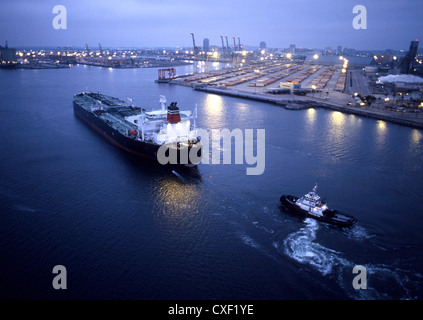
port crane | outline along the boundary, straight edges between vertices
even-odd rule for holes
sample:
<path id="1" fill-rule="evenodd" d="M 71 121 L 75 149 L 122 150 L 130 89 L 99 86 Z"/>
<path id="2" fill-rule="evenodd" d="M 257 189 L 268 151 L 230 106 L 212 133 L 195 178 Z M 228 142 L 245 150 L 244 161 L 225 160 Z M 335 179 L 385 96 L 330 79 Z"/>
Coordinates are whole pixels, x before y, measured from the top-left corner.
<path id="1" fill-rule="evenodd" d="M 220 37 L 221 37 L 222 47 L 222 51 L 223 55 L 226 55 L 226 49 L 224 45 L 224 42 L 222 34 Z"/>
<path id="2" fill-rule="evenodd" d="M 197 49 L 195 43 L 194 33 L 193 32 L 189 33 L 192 35 L 193 47 L 194 56 L 195 55 L 197 55 L 198 51 L 197 53 Z"/>
<path id="3" fill-rule="evenodd" d="M 99 43 L 100 55 L 103 56 L 103 50 L 100 42 L 99 41 L 98 45 Z"/>
<path id="4" fill-rule="evenodd" d="M 87 42 L 85 42 L 86 50 L 88 55 L 90 52 L 90 50 L 88 46 Z"/>
<path id="5" fill-rule="evenodd" d="M 226 39 L 227 53 L 229 57 L 230 51 L 230 49 L 228 43 L 228 38 L 226 34 L 225 37 Z"/>

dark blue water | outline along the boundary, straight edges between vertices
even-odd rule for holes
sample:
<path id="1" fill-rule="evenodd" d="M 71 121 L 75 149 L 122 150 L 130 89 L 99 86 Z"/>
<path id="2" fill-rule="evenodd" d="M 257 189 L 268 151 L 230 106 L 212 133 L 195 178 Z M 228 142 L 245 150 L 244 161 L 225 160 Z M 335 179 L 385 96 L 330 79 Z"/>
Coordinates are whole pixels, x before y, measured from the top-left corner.
<path id="1" fill-rule="evenodd" d="M 197 92 L 185 87 L 154 83 L 158 69 L 137 69 L 123 70 L 78 66 L 69 69 L 0 71 L 0 277 L 0 298 L 36 299 L 356 299 L 423 299 L 423 232 L 422 190 L 423 186 L 423 131 L 371 119 L 320 109 L 289 111 L 273 105 Z M 139 105 L 149 109 L 157 106 L 161 93 L 184 109 L 198 105 L 198 126 L 203 128 L 266 129 L 266 166 L 263 175 L 246 176 L 247 165 L 199 165 L 197 171 L 175 171 L 131 157 L 108 143 L 73 115 L 72 96 L 86 88 L 124 99 L 131 97 Z M 309 191 L 317 181 L 321 197 L 326 197 L 330 206 L 354 215 L 359 221 L 353 228 L 345 230 L 308 219 L 302 219 L 280 209 L 279 198 L 283 193 L 301 195 Z M 367 267 L 367 290 L 354 290 L 352 269 L 356 264 Z M 52 286 L 54 265 L 64 265 L 67 270 L 67 290 L 55 290 Z M 189 72 L 191 67 L 179 67 L 178 73 Z"/>

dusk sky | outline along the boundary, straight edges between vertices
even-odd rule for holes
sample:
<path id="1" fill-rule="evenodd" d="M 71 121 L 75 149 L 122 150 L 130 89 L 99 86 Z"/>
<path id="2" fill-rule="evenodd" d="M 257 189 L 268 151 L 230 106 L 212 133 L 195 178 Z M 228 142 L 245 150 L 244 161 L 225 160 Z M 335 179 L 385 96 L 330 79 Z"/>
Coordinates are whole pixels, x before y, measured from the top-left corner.
<path id="1" fill-rule="evenodd" d="M 220 35 L 229 35 L 230 45 L 234 44 L 231 36 L 239 37 L 244 45 L 258 46 L 261 41 L 265 41 L 270 48 L 285 48 L 294 43 L 297 47 L 318 48 L 341 46 L 358 49 L 408 49 L 411 40 L 423 39 L 423 1 L 419 0 L 290 0 L 233 1 L 225 0 L 202 1 L 196 0 L 181 1 L 171 0 L 142 1 L 128 0 L 113 1 L 107 0 L 86 1 L 76 0 L 51 0 L 47 1 L 27 0 L 2 0 L 0 15 L 0 45 L 7 39 L 11 47 L 42 46 L 71 46 L 83 47 L 86 41 L 90 46 L 97 47 L 100 41 L 104 48 L 115 47 L 161 47 L 192 46 L 191 31 L 195 34 L 197 45 L 201 45 L 204 38 L 209 38 L 211 45 L 220 45 Z M 67 30 L 55 30 L 52 25 L 53 18 L 57 15 L 52 12 L 54 5 L 64 5 L 67 10 Z M 353 28 L 352 21 L 356 15 L 352 12 L 354 5 L 364 5 L 367 10 L 367 29 L 357 30 Z"/>

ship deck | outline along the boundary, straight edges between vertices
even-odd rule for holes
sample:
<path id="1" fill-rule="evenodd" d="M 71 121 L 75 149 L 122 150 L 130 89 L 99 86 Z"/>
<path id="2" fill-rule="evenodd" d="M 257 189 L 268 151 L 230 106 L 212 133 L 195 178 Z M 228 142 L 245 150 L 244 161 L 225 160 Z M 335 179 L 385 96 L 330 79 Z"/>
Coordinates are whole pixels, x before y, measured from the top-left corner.
<path id="1" fill-rule="evenodd" d="M 138 124 L 134 121 L 144 110 L 139 107 L 136 107 L 117 98 L 97 93 L 84 93 L 75 96 L 74 101 L 83 108 L 94 114 L 123 135 L 127 135 L 129 130 L 138 130 Z M 167 112 L 161 112 L 161 110 L 145 112 L 144 129 L 144 133 L 148 140 L 154 132 L 158 132 L 163 123 L 167 121 Z M 181 119 L 188 119 L 190 116 L 182 111 L 180 113 Z"/>

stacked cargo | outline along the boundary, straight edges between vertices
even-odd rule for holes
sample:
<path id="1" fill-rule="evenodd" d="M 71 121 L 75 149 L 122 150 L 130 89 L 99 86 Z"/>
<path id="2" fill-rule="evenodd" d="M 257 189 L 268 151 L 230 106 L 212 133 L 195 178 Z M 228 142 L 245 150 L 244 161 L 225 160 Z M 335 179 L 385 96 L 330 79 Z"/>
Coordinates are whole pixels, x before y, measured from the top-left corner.
<path id="1" fill-rule="evenodd" d="M 346 73 L 341 73 L 337 81 L 335 88 L 336 91 L 344 91 L 345 87 L 346 79 Z"/>
<path id="2" fill-rule="evenodd" d="M 279 69 L 277 72 L 270 74 L 271 75 L 267 74 L 265 75 L 268 76 L 263 79 L 258 80 L 255 82 L 248 85 L 251 86 L 263 87 L 282 79 L 287 77 L 305 68 L 306 67 L 299 65 L 295 65 L 294 67 L 290 67 L 293 65 L 287 64 Z"/>
<path id="3" fill-rule="evenodd" d="M 335 71 L 335 70 L 332 66 L 331 68 L 327 68 L 320 74 L 316 78 L 311 81 L 309 85 L 310 87 L 315 86 L 316 86 L 317 89 L 321 89 L 325 88 L 327 84 L 332 77 Z"/>
<path id="4" fill-rule="evenodd" d="M 286 81 L 286 82 L 290 82 L 294 83 L 299 84 L 316 72 L 322 68 L 322 66 L 314 66 L 306 69 L 295 75 Z"/>

